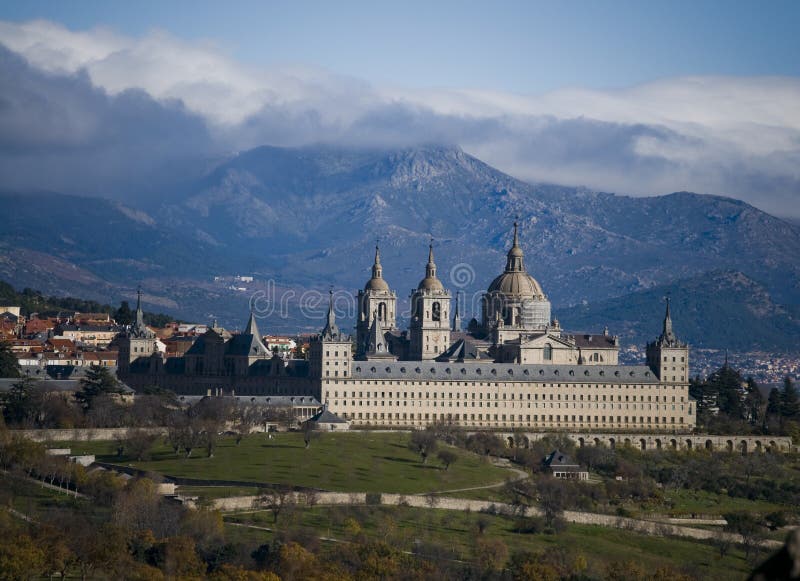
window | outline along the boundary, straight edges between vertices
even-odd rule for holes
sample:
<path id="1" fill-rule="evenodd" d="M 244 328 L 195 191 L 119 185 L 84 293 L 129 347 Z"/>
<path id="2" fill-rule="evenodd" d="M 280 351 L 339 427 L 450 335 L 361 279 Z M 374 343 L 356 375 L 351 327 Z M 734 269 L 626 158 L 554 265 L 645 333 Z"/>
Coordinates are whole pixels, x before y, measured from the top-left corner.
<path id="1" fill-rule="evenodd" d="M 441 321 L 441 305 L 439 302 L 435 302 L 432 304 L 431 319 L 434 321 Z"/>
<path id="2" fill-rule="evenodd" d="M 543 358 L 547 361 L 551 361 L 552 359 L 552 346 L 550 343 L 546 343 L 544 347 L 543 354 Z"/>

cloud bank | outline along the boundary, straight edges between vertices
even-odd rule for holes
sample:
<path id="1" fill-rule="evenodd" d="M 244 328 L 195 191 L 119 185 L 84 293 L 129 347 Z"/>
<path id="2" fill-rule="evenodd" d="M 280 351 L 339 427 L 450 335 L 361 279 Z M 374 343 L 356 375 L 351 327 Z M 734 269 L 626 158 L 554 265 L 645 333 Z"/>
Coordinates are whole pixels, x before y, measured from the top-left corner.
<path id="1" fill-rule="evenodd" d="M 516 177 L 638 195 L 650 195 L 682 190 L 736 196 L 775 214 L 800 216 L 800 79 L 781 77 L 699 77 L 673 78 L 617 90 L 564 89 L 536 96 L 464 89 L 424 90 L 379 86 L 310 66 L 266 69 L 243 65 L 213 43 L 188 42 L 159 30 L 135 39 L 102 29 L 74 32 L 50 21 L 0 24 L 0 115 L 0 166 L 6 187 L 35 188 L 113 196 L 132 196 L 176 176 L 176 163 L 266 144 L 297 145 L 322 142 L 384 147 L 436 142 L 454 144 Z"/>

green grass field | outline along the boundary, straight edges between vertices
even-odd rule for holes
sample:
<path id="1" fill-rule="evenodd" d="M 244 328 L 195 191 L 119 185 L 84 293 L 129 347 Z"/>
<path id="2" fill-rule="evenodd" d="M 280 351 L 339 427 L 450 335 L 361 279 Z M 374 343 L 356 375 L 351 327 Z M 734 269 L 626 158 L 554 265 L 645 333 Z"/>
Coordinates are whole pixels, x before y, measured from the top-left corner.
<path id="1" fill-rule="evenodd" d="M 763 514 L 790 509 L 796 509 L 796 507 L 789 507 L 760 500 L 751 500 L 743 498 L 731 497 L 725 494 L 715 494 L 701 490 L 683 490 L 665 492 L 664 499 L 665 511 L 676 514 L 690 514 L 721 515 L 729 512 L 742 511 L 749 511 Z"/>
<path id="2" fill-rule="evenodd" d="M 151 461 L 137 462 L 125 457 L 116 457 L 116 445 L 112 442 L 70 443 L 73 453 L 94 453 L 99 460 L 128 465 L 166 475 L 203 479 L 215 479 L 259 483 L 274 483 L 312 487 L 326 490 L 347 492 L 354 491 L 413 494 L 481 486 L 504 481 L 513 472 L 492 465 L 477 455 L 453 448 L 459 458 L 446 471 L 435 457 L 423 465 L 418 455 L 407 448 L 409 433 L 325 433 L 313 441 L 310 448 L 305 449 L 302 433 L 277 433 L 271 441 L 263 434 L 248 436 L 237 446 L 232 438 L 221 438 L 213 457 L 207 458 L 204 450 L 195 450 L 190 458 L 178 457 L 163 442 L 155 448 Z"/>
<path id="3" fill-rule="evenodd" d="M 269 512 L 225 515 L 226 523 L 247 523 L 283 531 L 311 530 L 317 535 L 346 541 L 364 537 L 385 541 L 402 550 L 412 551 L 420 545 L 434 544 L 447 548 L 447 558 L 469 561 L 473 558 L 475 543 L 479 536 L 477 523 L 480 518 L 487 524 L 483 536 L 502 539 L 511 553 L 523 550 L 542 552 L 558 547 L 567 548 L 575 556 L 582 554 L 588 563 L 590 572 L 601 573 L 608 562 L 633 560 L 653 572 L 660 566 L 667 566 L 692 573 L 698 579 L 721 579 L 744 578 L 750 570 L 740 550 L 734 549 L 722 559 L 713 546 L 693 540 L 644 536 L 623 530 L 586 525 L 570 525 L 561 534 L 520 534 L 515 531 L 514 520 L 506 517 L 454 511 L 420 509 L 405 507 L 360 507 L 356 509 L 318 507 L 313 509 L 298 509 L 287 515 L 281 515 L 276 526 Z M 233 526 L 226 526 L 229 535 L 253 545 L 269 542 L 276 533 Z M 356 531 L 348 518 L 358 522 Z"/>

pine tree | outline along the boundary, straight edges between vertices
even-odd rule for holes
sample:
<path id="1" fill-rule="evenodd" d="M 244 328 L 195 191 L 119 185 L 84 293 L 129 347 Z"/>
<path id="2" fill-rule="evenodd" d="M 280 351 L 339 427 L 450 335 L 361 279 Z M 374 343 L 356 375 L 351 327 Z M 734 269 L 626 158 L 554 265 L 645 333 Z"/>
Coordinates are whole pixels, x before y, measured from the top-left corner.
<path id="1" fill-rule="evenodd" d="M 17 359 L 7 342 L 0 342 L 0 377 L 11 378 L 16 378 L 20 377 L 20 371 Z"/>
<path id="2" fill-rule="evenodd" d="M 122 325 L 128 325 L 132 324 L 134 319 L 134 315 L 130 308 L 128 301 L 122 301 L 120 307 L 114 313 L 113 317 L 117 324 Z"/>
<path id="3" fill-rule="evenodd" d="M 780 412 L 782 417 L 789 420 L 800 420 L 800 397 L 797 389 L 792 382 L 790 377 L 787 376 L 784 381 L 784 385 L 780 395 L 781 397 Z"/>
<path id="4" fill-rule="evenodd" d="M 720 413 L 724 414 L 733 419 L 745 419 L 745 408 L 744 399 L 745 391 L 742 387 L 743 381 L 740 373 L 726 364 L 721 368 L 710 376 L 707 381 L 708 387 L 717 393 L 717 404 Z"/>
<path id="5" fill-rule="evenodd" d="M 747 421 L 753 425 L 758 425 L 763 419 L 764 398 L 758 385 L 752 377 L 748 377 L 745 392 L 745 413 Z"/>
<path id="6" fill-rule="evenodd" d="M 81 381 L 82 389 L 75 393 L 75 399 L 86 410 L 91 409 L 93 401 L 99 396 L 122 393 L 122 387 L 116 378 L 109 372 L 108 368 L 99 366 L 91 366 L 84 377 Z"/>
<path id="7" fill-rule="evenodd" d="M 777 388 L 772 388 L 769 394 L 767 406 L 766 413 L 769 418 L 774 418 L 780 416 L 781 412 L 781 391 Z"/>

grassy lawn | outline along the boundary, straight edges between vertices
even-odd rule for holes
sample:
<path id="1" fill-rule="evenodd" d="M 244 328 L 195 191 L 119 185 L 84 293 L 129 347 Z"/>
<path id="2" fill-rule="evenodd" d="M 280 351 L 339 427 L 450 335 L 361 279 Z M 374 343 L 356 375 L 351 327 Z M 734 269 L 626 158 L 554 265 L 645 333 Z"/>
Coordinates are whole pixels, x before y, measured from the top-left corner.
<path id="1" fill-rule="evenodd" d="M 258 493 L 258 487 L 237 487 L 215 486 L 178 486 L 176 490 L 177 494 L 188 496 L 195 496 L 206 499 L 213 499 L 240 496 L 252 496 Z"/>
<path id="2" fill-rule="evenodd" d="M 728 512 L 744 510 L 764 514 L 787 509 L 796 509 L 796 507 L 789 507 L 760 500 L 751 500 L 733 497 L 723 494 L 715 494 L 700 490 L 678 490 L 665 493 L 664 498 L 664 506 L 670 513 L 681 514 L 692 514 L 690 513 L 713 515 L 721 515 Z M 661 512 L 658 508 L 656 512 Z"/>
<path id="3" fill-rule="evenodd" d="M 607 563 L 633 560 L 651 571 L 666 565 L 691 572 L 696 578 L 709 579 L 744 578 L 750 569 L 737 548 L 722 559 L 711 545 L 691 540 L 651 537 L 621 530 L 588 525 L 569 525 L 565 532 L 553 535 L 515 533 L 513 520 L 506 517 L 453 511 L 417 509 L 406 507 L 369 507 L 347 508 L 320 507 L 313 509 L 299 509 L 288 515 L 282 515 L 277 525 L 273 524 L 273 516 L 268 512 L 226 515 L 226 521 L 252 524 L 280 530 L 313 530 L 316 535 L 351 541 L 360 536 L 385 541 L 402 550 L 433 544 L 446 548 L 445 557 L 451 559 L 472 560 L 476 539 L 480 537 L 477 524 L 480 518 L 487 524 L 483 536 L 500 539 L 509 547 L 509 553 L 524 550 L 543 552 L 559 547 L 566 548 L 575 556 L 581 553 L 589 564 L 588 572 L 602 573 Z M 229 526 L 225 527 L 230 536 L 254 545 L 269 542 L 275 533 Z M 323 545 L 323 550 L 335 550 L 335 545 Z M 358 522 L 355 529 L 349 518 Z"/>
<path id="4" fill-rule="evenodd" d="M 89 504 L 88 500 L 74 497 L 58 491 L 43 487 L 37 483 L 0 474 L 0 504 L 9 505 L 16 510 L 35 519 L 41 518 L 44 514 L 52 516 L 56 512 L 85 509 Z"/>
<path id="5" fill-rule="evenodd" d="M 203 450 L 196 450 L 190 458 L 176 457 L 171 448 L 162 443 L 155 448 L 151 462 L 136 462 L 124 457 L 117 457 L 115 442 L 78 442 L 70 445 L 74 453 L 94 453 L 99 460 L 130 465 L 167 475 L 203 479 L 233 480 L 257 483 L 261 482 L 305 486 L 334 491 L 361 491 L 411 494 L 479 486 L 503 481 L 513 473 L 505 469 L 496 467 L 475 454 L 453 449 L 459 458 L 446 471 L 435 457 L 429 459 L 427 465 L 422 464 L 418 455 L 407 448 L 409 434 L 405 433 L 324 433 L 305 450 L 302 433 L 282 433 L 269 440 L 262 434 L 248 436 L 237 446 L 232 438 L 221 438 L 213 458 L 206 458 Z"/>

